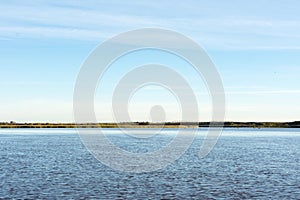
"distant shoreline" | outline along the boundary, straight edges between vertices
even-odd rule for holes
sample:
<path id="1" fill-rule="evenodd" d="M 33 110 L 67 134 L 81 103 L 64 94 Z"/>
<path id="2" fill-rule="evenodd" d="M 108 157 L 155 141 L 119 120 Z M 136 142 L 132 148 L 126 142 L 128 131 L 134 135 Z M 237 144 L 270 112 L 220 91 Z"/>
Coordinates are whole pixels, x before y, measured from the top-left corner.
<path id="1" fill-rule="evenodd" d="M 157 123 L 141 122 L 135 122 L 113 123 L 82 123 L 78 124 L 74 123 L 27 123 L 5 122 L 0 122 L 0 128 L 59 128 L 188 128 L 209 127 L 211 122 L 180 122 L 182 123 L 176 122 Z M 300 121 L 296 121 L 292 122 L 225 122 L 223 127 L 234 128 L 300 128 Z M 219 126 L 218 123 L 212 123 L 212 126 Z"/>

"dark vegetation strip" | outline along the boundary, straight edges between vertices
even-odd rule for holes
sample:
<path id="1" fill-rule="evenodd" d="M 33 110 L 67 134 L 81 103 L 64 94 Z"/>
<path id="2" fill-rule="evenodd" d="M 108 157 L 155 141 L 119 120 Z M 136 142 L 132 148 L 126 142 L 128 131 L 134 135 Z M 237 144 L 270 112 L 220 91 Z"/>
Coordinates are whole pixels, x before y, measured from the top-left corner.
<path id="1" fill-rule="evenodd" d="M 120 127 L 127 128 L 154 128 L 158 127 L 171 128 L 178 128 L 205 127 L 209 127 L 211 123 L 209 122 L 198 122 L 200 123 L 192 122 L 180 122 L 182 123 L 176 122 L 157 123 L 141 122 L 136 122 L 112 123 L 84 123 L 80 124 L 70 123 L 18 123 L 11 121 L 13 122 L 0 122 L 0 128 L 116 128 Z M 258 128 L 300 128 L 300 121 L 293 122 L 225 122 L 223 127 L 241 128 L 245 127 Z M 212 123 L 213 126 L 219 126 L 218 123 Z"/>

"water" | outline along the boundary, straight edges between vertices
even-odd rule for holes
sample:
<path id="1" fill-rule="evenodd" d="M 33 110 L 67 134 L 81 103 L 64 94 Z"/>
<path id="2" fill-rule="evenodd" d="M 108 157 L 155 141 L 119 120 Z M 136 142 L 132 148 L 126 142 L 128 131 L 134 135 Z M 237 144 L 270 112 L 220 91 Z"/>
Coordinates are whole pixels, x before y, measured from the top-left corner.
<path id="1" fill-rule="evenodd" d="M 74 129 L 1 129 L 0 134 L 0 198 L 53 199 L 150 199 L 185 199 L 189 198 L 204 199 L 254 199 L 300 199 L 300 130 L 294 129 L 225 129 L 217 144 L 211 153 L 203 159 L 198 158 L 198 151 L 206 131 L 202 129 L 193 144 L 183 156 L 167 168 L 155 172 L 138 174 L 115 171 L 101 164 L 84 147 Z M 107 129 L 106 132 L 112 141 L 123 148 L 128 150 L 146 152 L 166 144 L 172 139 L 176 131 L 172 129 L 163 130 L 166 134 L 154 137 L 149 144 L 140 139 L 135 139 L 122 135 L 117 129 Z M 142 129 L 141 132 L 152 131 Z"/>

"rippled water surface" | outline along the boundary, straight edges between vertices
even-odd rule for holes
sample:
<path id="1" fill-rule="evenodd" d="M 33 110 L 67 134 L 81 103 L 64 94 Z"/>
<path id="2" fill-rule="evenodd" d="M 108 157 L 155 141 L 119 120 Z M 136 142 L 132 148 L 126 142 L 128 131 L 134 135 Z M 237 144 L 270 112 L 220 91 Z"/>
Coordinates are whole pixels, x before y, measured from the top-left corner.
<path id="1" fill-rule="evenodd" d="M 115 171 L 97 161 L 85 148 L 75 130 L 71 129 L 1 129 L 0 134 L 0 198 L 59 199 L 77 199 L 81 198 L 102 199 L 186 199 L 190 198 L 201 199 L 229 198 L 238 199 L 300 199 L 300 129 L 225 129 L 213 151 L 206 158 L 198 159 L 199 148 L 207 131 L 203 129 L 199 130 L 199 134 L 192 145 L 184 155 L 167 168 L 155 172 L 138 174 Z M 105 131 L 112 142 L 124 149 L 134 152 L 146 152 L 156 150 L 169 143 L 177 132 L 172 129 L 165 129 L 161 135 L 157 135 L 147 140 L 127 136 L 115 129 L 106 129 Z M 152 131 L 140 129 L 141 133 L 148 133 Z"/>

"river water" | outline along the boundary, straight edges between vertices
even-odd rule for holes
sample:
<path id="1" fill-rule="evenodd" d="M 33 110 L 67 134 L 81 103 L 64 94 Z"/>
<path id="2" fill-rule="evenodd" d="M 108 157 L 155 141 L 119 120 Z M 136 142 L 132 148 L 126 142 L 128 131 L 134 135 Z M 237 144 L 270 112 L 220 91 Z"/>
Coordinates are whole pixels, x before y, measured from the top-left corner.
<path id="1" fill-rule="evenodd" d="M 83 145 L 75 129 L 0 129 L 0 199 L 10 198 L 23 199 L 154 199 L 253 199 L 300 199 L 300 129 L 246 129 L 225 129 L 214 148 L 209 155 L 202 159 L 198 158 L 199 148 L 208 129 L 199 129 L 198 134 L 193 143 L 183 156 L 167 167 L 158 171 L 147 173 L 127 173 L 113 170 L 95 159 Z M 143 139 L 139 139 L 125 135 L 117 129 L 103 129 L 110 140 L 122 148 L 135 152 L 156 150 L 170 142 L 176 133 L 177 129 L 164 129 L 161 134 L 157 135 L 145 143 Z M 151 129 L 138 129 L 143 133 L 151 132 Z"/>

